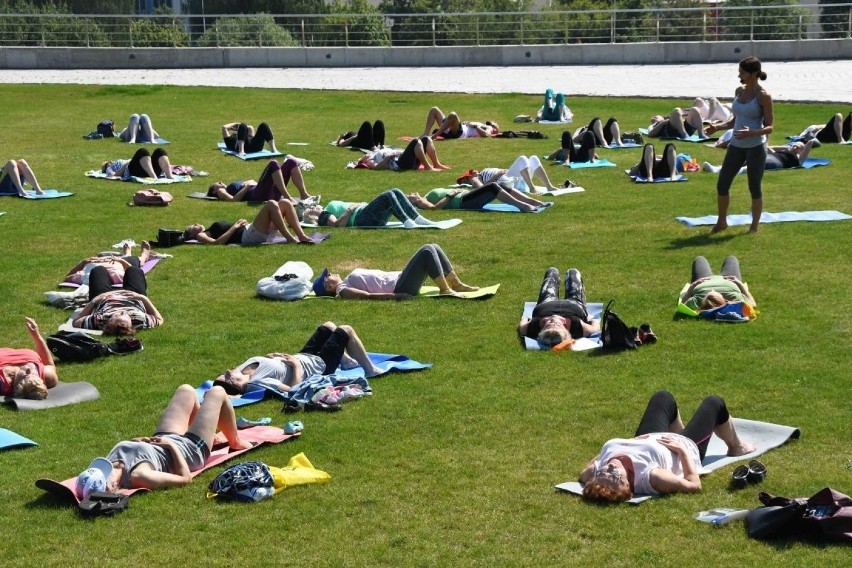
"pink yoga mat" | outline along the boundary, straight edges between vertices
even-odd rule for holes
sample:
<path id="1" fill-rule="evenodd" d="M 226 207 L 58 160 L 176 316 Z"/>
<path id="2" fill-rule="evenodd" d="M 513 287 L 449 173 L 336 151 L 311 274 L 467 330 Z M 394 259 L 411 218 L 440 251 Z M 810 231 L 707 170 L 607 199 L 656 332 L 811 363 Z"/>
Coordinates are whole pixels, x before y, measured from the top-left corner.
<path id="1" fill-rule="evenodd" d="M 164 257 L 153 257 L 144 263 L 140 265 L 140 269 L 146 274 L 156 266 Z M 80 284 L 69 282 L 63 282 L 58 285 L 62 287 L 78 288 Z M 114 284 L 113 287 L 117 288 L 121 288 L 121 284 Z"/>

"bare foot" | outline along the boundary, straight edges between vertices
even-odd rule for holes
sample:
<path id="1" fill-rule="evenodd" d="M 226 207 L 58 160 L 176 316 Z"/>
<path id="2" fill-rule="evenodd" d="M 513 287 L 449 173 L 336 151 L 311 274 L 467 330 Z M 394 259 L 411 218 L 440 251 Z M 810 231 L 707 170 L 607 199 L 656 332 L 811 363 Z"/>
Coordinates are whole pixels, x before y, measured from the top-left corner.
<path id="1" fill-rule="evenodd" d="M 253 448 L 253 444 L 250 442 L 246 442 L 239 438 L 238 438 L 233 442 L 229 442 L 229 447 L 233 450 L 241 450 Z"/>
<path id="2" fill-rule="evenodd" d="M 721 223 L 721 224 L 717 222 L 711 230 L 710 233 L 713 234 L 726 230 L 728 227 L 727 223 Z"/>
<path id="3" fill-rule="evenodd" d="M 437 164 L 436 167 L 442 170 L 447 170 L 452 169 L 452 166 L 450 166 L 442 164 Z"/>
<path id="4" fill-rule="evenodd" d="M 227 444 L 227 439 L 223 433 L 221 432 L 217 432 L 214 436 L 212 443 L 214 447 L 215 446 Z"/>
<path id="5" fill-rule="evenodd" d="M 727 456 L 740 456 L 748 454 L 753 452 L 756 450 L 756 446 L 754 443 L 746 441 L 742 441 L 738 447 L 733 448 L 729 448 Z"/>
<path id="6" fill-rule="evenodd" d="M 365 376 L 368 378 L 375 377 L 386 373 L 386 371 L 374 365 L 372 365 L 370 369 L 365 369 Z"/>
<path id="7" fill-rule="evenodd" d="M 462 292 L 475 291 L 479 290 L 479 286 L 472 286 L 462 283 L 464 282 L 459 281 L 453 286 L 453 290 L 457 292 Z"/>
<path id="8" fill-rule="evenodd" d="M 449 289 L 444 289 L 439 291 L 440 295 L 453 296 L 458 296 L 457 291 L 456 291 L 451 288 Z"/>

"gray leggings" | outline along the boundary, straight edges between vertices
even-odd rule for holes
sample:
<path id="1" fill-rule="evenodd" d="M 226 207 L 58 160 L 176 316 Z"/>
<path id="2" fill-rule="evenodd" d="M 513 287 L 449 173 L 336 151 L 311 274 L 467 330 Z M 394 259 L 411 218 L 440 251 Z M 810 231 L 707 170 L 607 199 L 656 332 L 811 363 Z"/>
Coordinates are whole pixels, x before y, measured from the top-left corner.
<path id="1" fill-rule="evenodd" d="M 704 256 L 698 256 L 693 260 L 691 282 L 694 282 L 700 278 L 708 277 L 714 275 L 709 263 Z M 742 282 L 742 277 L 739 262 L 737 256 L 729 255 L 723 263 L 720 274 L 724 276 L 733 276 Z"/>
<path id="2" fill-rule="evenodd" d="M 367 227 L 385 226 L 392 215 L 401 221 L 417 218 L 419 215 L 410 203 L 405 195 L 400 189 L 395 188 L 381 193 L 360 210 L 355 221 L 355 226 Z"/>
<path id="3" fill-rule="evenodd" d="M 453 266 L 440 246 L 436 244 L 425 244 L 412 256 L 401 273 L 394 289 L 394 293 L 406 293 L 413 296 L 418 294 L 427 277 L 434 279 L 440 276 L 444 276 L 453 271 Z"/>
<path id="4" fill-rule="evenodd" d="M 717 195 L 722 196 L 728 196 L 733 180 L 743 165 L 747 165 L 748 184 L 752 199 L 762 199 L 762 180 L 764 172 L 767 152 L 764 145 L 746 148 L 729 145 L 720 171 L 717 186 Z"/>

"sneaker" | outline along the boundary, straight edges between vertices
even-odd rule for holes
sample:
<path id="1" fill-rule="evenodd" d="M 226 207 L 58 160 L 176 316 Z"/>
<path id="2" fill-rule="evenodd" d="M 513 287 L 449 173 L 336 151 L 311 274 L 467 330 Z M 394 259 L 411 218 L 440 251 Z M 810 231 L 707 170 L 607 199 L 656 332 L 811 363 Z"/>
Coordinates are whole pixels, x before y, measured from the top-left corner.
<path id="1" fill-rule="evenodd" d="M 702 169 L 705 171 L 712 173 L 718 174 L 722 167 L 713 165 L 708 162 L 704 161 L 702 165 Z"/>
<path id="2" fill-rule="evenodd" d="M 304 428 L 303 424 L 299 421 L 289 421 L 285 426 L 284 430 L 286 434 L 290 435 L 302 432 Z"/>
<path id="3" fill-rule="evenodd" d="M 741 323 L 749 322 L 749 318 L 741 315 L 738 313 L 733 311 L 717 313 L 715 319 L 718 322 Z"/>
<path id="4" fill-rule="evenodd" d="M 117 249 L 123 249 L 126 244 L 130 246 L 131 248 L 139 246 L 133 239 L 128 238 L 121 241 L 117 243 L 112 245 L 112 248 Z"/>

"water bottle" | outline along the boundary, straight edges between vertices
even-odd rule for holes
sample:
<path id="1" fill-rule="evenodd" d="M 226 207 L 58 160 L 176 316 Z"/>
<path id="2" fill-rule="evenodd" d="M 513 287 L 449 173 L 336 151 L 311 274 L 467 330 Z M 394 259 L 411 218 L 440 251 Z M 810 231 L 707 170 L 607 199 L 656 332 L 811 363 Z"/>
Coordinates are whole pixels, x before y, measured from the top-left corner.
<path id="1" fill-rule="evenodd" d="M 255 487 L 250 490 L 249 495 L 254 502 L 257 502 L 268 498 L 274 495 L 274 487 Z"/>

